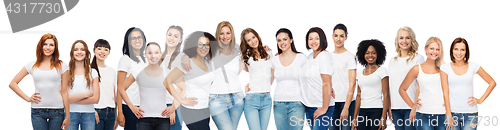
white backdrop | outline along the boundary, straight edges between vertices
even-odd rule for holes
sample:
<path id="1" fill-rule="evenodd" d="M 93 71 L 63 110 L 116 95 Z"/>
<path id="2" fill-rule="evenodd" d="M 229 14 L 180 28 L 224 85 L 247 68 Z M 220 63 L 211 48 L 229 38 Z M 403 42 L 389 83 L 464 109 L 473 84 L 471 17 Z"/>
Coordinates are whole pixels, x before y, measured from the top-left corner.
<path id="1" fill-rule="evenodd" d="M 148 41 L 161 43 L 163 48 L 167 28 L 171 25 L 178 25 L 183 27 L 185 36 L 196 30 L 206 31 L 214 34 L 217 24 L 222 21 L 229 21 L 234 26 L 236 38 L 239 44 L 241 31 L 248 27 L 254 28 L 260 35 L 264 44 L 272 48 L 277 53 L 275 33 L 279 28 L 288 28 L 292 31 L 297 49 L 307 55 L 311 53 L 305 49 L 305 35 L 310 27 L 322 27 L 327 36 L 330 47 L 326 50 L 333 51 L 332 37 L 333 27 L 339 23 L 344 23 L 348 29 L 348 38 L 345 45 L 348 50 L 355 54 L 357 45 L 361 40 L 370 39 L 378 39 L 384 43 L 388 52 L 388 59 L 396 55 L 394 45 L 397 29 L 403 26 L 409 26 L 416 32 L 417 40 L 420 44 L 419 53 L 425 55 L 423 50 L 425 42 L 430 36 L 438 36 L 443 42 L 445 53 L 445 62 L 450 62 L 449 49 L 451 42 L 458 37 L 462 37 L 469 41 L 471 52 L 471 57 L 470 61 L 479 63 L 493 78 L 498 80 L 500 75 L 497 65 L 496 51 L 500 46 L 497 40 L 500 28 L 498 16 L 500 10 L 495 2 L 462 2 L 448 1 L 444 2 L 426 1 L 419 2 L 407 1 L 388 1 L 382 2 L 364 1 L 354 2 L 346 1 L 340 2 L 306 1 L 295 2 L 283 1 L 140 1 L 126 0 L 122 1 L 107 1 L 87 0 L 78 2 L 75 8 L 58 18 L 42 25 L 13 34 L 6 13 L 0 13 L 0 38 L 3 46 L 0 52 L 3 60 L 0 68 L 4 74 L 0 80 L 0 91 L 3 105 L 2 109 L 4 120 L 0 123 L 3 128 L 24 130 L 31 129 L 30 112 L 30 104 L 18 97 L 7 85 L 25 64 L 36 59 L 35 54 L 36 45 L 42 35 L 46 33 L 51 33 L 56 35 L 59 41 L 60 59 L 68 63 L 71 44 L 76 40 L 84 40 L 91 48 L 96 40 L 100 38 L 108 40 L 112 47 L 110 55 L 105 63 L 116 69 L 121 52 L 125 31 L 131 27 L 139 27 L 144 31 Z M 479 115 L 484 117 L 479 124 L 481 130 L 489 130 L 498 129 L 498 117 L 500 113 L 495 105 L 500 98 L 498 90 L 494 90 L 485 102 L 479 105 Z M 487 88 L 487 84 L 477 75 L 474 81 L 474 95 L 479 98 Z M 32 76 L 26 76 L 19 85 L 24 92 L 30 95 L 34 92 Z M 248 73 L 242 73 L 239 78 L 243 85 L 249 82 Z M 240 121 L 238 129 L 248 129 L 244 115 Z M 269 129 L 275 129 L 273 116 L 270 117 Z M 393 126 L 387 128 L 393 130 Z"/>

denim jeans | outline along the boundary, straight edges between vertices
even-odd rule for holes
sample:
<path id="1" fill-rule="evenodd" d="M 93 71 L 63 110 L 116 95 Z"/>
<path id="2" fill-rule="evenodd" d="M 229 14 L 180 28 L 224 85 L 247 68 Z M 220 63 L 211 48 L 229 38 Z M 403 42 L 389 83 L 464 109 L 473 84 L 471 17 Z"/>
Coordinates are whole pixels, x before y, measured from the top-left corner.
<path id="1" fill-rule="evenodd" d="M 170 130 L 182 130 L 182 120 L 180 118 L 181 116 L 180 109 L 176 109 L 175 123 L 174 124 L 170 124 L 170 123 L 169 121 L 170 126 Z M 167 104 L 167 108 L 168 107 L 172 106 L 172 104 Z M 171 119 L 170 117 L 169 120 Z"/>
<path id="2" fill-rule="evenodd" d="M 199 109 L 193 109 L 187 108 L 181 105 L 180 108 L 179 106 L 181 112 L 182 118 L 186 124 L 189 130 L 210 130 L 209 124 L 210 122 L 210 112 L 209 108 Z"/>
<path id="3" fill-rule="evenodd" d="M 170 130 L 170 122 L 169 118 L 163 118 L 145 117 L 147 118 L 142 118 L 138 120 L 137 125 L 137 129 L 140 130 Z"/>
<path id="4" fill-rule="evenodd" d="M 332 125 L 330 125 L 329 130 L 351 130 L 351 121 L 355 118 L 353 118 L 355 106 L 355 101 L 351 101 L 348 111 L 348 118 L 341 121 L 340 122 L 340 117 L 343 109 L 345 105 L 345 102 L 335 102 L 335 106 L 334 111 L 332 116 L 333 120 Z"/>
<path id="5" fill-rule="evenodd" d="M 381 119 L 383 112 L 383 108 L 360 108 L 357 119 L 358 124 L 357 129 L 362 130 L 377 130 L 382 122 L 381 123 Z"/>
<path id="6" fill-rule="evenodd" d="M 245 116 L 249 129 L 250 130 L 266 130 L 268 126 L 270 118 L 272 104 L 272 100 L 270 94 L 270 93 L 261 94 L 253 93 L 247 93 L 245 98 L 244 111 Z"/>
<path id="7" fill-rule="evenodd" d="M 445 124 L 446 118 L 445 114 L 425 114 L 418 112 L 416 114 L 416 122 L 415 120 L 416 130 L 446 130 L 446 128 Z"/>
<path id="8" fill-rule="evenodd" d="M 314 115 L 314 113 L 317 109 L 317 107 L 306 107 L 306 124 L 311 127 L 309 128 L 312 130 L 328 130 L 328 129 L 332 122 L 331 118 L 332 114 L 333 116 L 334 106 L 329 106 L 326 113 L 322 115 L 315 119 L 313 119 Z"/>
<path id="9" fill-rule="evenodd" d="M 305 107 L 302 103 L 301 101 L 293 101 L 289 102 L 283 101 L 274 101 L 273 107 L 274 113 L 274 117 L 277 130 L 302 130 L 303 128 L 303 123 L 305 115 Z"/>
<path id="10" fill-rule="evenodd" d="M 32 108 L 31 111 L 31 117 L 32 125 L 34 130 L 61 130 L 61 126 L 65 118 L 65 114 L 64 109 L 54 109 L 36 108 Z"/>
<path id="11" fill-rule="evenodd" d="M 113 130 L 115 122 L 116 116 L 115 112 L 115 108 L 106 107 L 108 108 L 98 109 L 96 108 L 95 110 L 98 114 L 99 119 L 99 123 L 95 125 L 95 130 Z"/>
<path id="12" fill-rule="evenodd" d="M 410 115 L 411 109 L 392 109 L 391 111 L 392 113 L 393 123 L 395 127 L 395 130 L 416 130 L 415 123 L 408 119 Z"/>
<path id="13" fill-rule="evenodd" d="M 236 130 L 238 126 L 239 121 L 243 112 L 244 104 L 244 96 L 243 92 L 236 92 L 238 93 L 220 94 L 210 94 L 209 100 L 209 104 L 210 112 L 212 116 L 212 119 L 216 125 L 219 130 Z"/>
<path id="14" fill-rule="evenodd" d="M 453 117 L 453 119 L 458 123 L 452 128 L 455 130 L 476 130 L 478 125 L 478 114 L 477 112 L 475 113 L 452 113 Z"/>
<path id="15" fill-rule="evenodd" d="M 138 119 L 128 106 L 129 105 L 123 104 L 122 105 L 122 111 L 125 119 L 125 123 L 124 130 L 137 130 L 137 123 Z"/>
<path id="16" fill-rule="evenodd" d="M 70 112 L 70 120 L 68 130 L 79 130 L 80 127 L 80 130 L 95 130 L 95 113 L 88 113 L 74 112 Z"/>

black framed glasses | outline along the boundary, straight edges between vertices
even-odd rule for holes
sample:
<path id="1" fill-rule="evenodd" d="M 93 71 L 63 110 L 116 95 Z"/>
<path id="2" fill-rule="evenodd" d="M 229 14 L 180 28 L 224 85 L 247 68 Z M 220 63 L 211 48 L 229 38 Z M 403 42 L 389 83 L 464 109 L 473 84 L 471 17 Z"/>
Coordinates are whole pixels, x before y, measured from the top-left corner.
<path id="1" fill-rule="evenodd" d="M 138 36 L 136 37 L 132 37 L 131 36 L 130 41 L 140 40 L 143 40 L 143 37 L 142 36 Z"/>
<path id="2" fill-rule="evenodd" d="M 205 47 L 208 48 L 209 48 L 209 44 L 198 43 L 198 48 L 200 48 L 200 49 Z"/>

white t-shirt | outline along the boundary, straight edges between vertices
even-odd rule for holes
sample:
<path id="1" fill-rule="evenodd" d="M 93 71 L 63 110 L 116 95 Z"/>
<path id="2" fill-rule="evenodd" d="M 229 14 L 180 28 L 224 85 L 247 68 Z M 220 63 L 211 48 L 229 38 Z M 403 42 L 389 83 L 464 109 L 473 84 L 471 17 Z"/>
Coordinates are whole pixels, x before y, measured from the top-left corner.
<path id="1" fill-rule="evenodd" d="M 227 55 L 217 52 L 215 53 L 217 53 L 215 57 L 213 57 L 213 63 L 215 68 L 214 72 L 215 76 L 210 92 L 212 94 L 226 94 L 231 93 L 242 92 L 243 90 L 241 87 L 240 82 L 238 77 L 238 73 L 240 68 L 240 57 L 239 52 L 237 49 L 233 49 L 233 51 L 231 55 Z"/>
<path id="2" fill-rule="evenodd" d="M 150 76 L 146 74 L 145 69 L 138 71 L 133 70 L 132 74 L 136 80 L 136 82 L 139 86 L 140 96 L 140 108 L 144 110 L 143 117 L 159 117 L 164 118 L 166 117 L 162 116 L 162 112 L 167 106 L 165 102 L 166 102 L 166 98 L 161 98 L 171 94 L 166 94 L 168 93 L 165 86 L 163 84 L 164 78 L 165 80 L 166 75 L 167 74 L 163 73 L 159 76 L 155 77 L 150 77 Z"/>
<path id="3" fill-rule="evenodd" d="M 449 93 L 450 99 L 450 104 L 451 110 L 452 112 L 461 113 L 474 113 L 478 112 L 478 110 L 477 105 L 471 106 L 470 107 L 468 101 L 470 101 L 469 97 L 473 97 L 474 96 L 473 85 L 473 79 L 475 75 L 480 68 L 478 64 L 473 62 L 469 62 L 468 67 L 468 69 L 466 73 L 462 75 L 456 75 L 456 74 L 451 67 L 450 63 L 445 64 L 440 67 L 443 72 L 445 72 L 448 76 Z"/>
<path id="4" fill-rule="evenodd" d="M 93 92 L 93 88 L 92 83 L 94 78 L 98 78 L 98 74 L 96 70 L 94 69 L 92 69 L 91 74 L 91 81 L 89 89 L 87 86 L 87 82 L 85 76 L 86 75 L 75 75 L 74 77 L 73 86 L 72 88 L 68 88 L 68 94 L 70 95 L 74 95 L 89 92 Z M 89 113 L 93 113 L 95 112 L 94 108 L 94 104 L 83 104 L 71 103 L 70 106 L 70 112 Z"/>
<path id="5" fill-rule="evenodd" d="M 444 105 L 444 100 L 442 88 L 440 75 L 439 73 L 433 74 L 427 74 L 423 72 L 421 67 L 419 64 L 419 73 L 417 77 L 417 80 L 420 86 L 420 92 L 419 99 L 421 99 L 420 103 L 422 103 L 422 106 L 416 111 L 418 112 L 426 114 L 445 114 L 446 112 Z"/>
<path id="6" fill-rule="evenodd" d="M 321 76 L 323 74 L 332 75 L 334 72 L 334 70 L 332 58 L 328 51 L 323 51 L 318 54 L 316 58 L 314 58 L 314 53 L 310 54 L 306 63 L 302 66 L 301 71 L 300 83 L 302 92 L 304 106 L 305 105 L 308 107 L 323 107 L 323 91 L 322 93 L 323 82 Z M 330 96 L 330 101 L 329 106 L 335 106 L 335 99 Z"/>
<path id="7" fill-rule="evenodd" d="M 397 59 L 391 58 L 388 67 L 389 79 L 389 83 L 391 99 L 391 109 L 411 109 L 401 97 L 399 93 L 399 89 L 408 72 L 416 65 L 418 65 L 424 62 L 425 60 L 423 56 L 419 54 L 418 54 L 414 57 L 415 58 L 407 63 L 408 62 L 406 62 L 409 57 L 402 58 L 398 57 Z M 413 102 L 415 98 L 417 89 L 418 87 L 416 80 L 411 83 L 406 92 L 412 101 Z"/>
<path id="8" fill-rule="evenodd" d="M 165 76 L 166 75 L 167 75 L 174 69 L 179 65 L 180 65 L 181 59 L 184 55 L 184 53 L 179 53 L 172 62 L 170 69 L 168 69 L 169 63 L 172 56 L 173 55 L 166 55 L 166 56 L 161 64 L 162 69 L 163 68 Z M 166 97 L 166 103 L 168 104 L 172 104 L 174 98 L 169 94 L 167 94 Z M 176 89 L 178 87 L 174 84 L 173 84 Z"/>
<path id="9" fill-rule="evenodd" d="M 50 70 L 41 70 L 38 68 L 32 68 L 36 61 L 33 61 L 26 64 L 24 68 L 26 69 L 28 73 L 32 75 L 34 81 L 35 91 L 36 92 L 40 93 L 41 100 L 38 104 L 33 102 L 31 104 L 31 108 L 64 108 L 63 101 L 62 97 L 59 91 L 61 87 L 61 75 L 68 70 L 68 66 L 64 63 L 61 63 L 61 70 L 58 72 L 56 68 L 54 68 Z"/>
<path id="10" fill-rule="evenodd" d="M 202 109 L 207 108 L 209 107 L 208 103 L 209 103 L 210 88 L 212 83 L 214 79 L 213 69 L 211 64 L 207 61 L 205 59 L 205 63 L 208 68 L 208 71 L 205 71 L 200 68 L 190 59 L 190 64 L 192 65 L 192 69 L 188 72 L 181 67 L 176 67 L 181 70 L 184 74 L 185 83 L 186 87 L 185 98 L 189 98 L 193 97 L 198 99 L 197 100 L 198 104 L 193 106 L 183 105 L 185 107 L 191 109 Z"/>
<path id="11" fill-rule="evenodd" d="M 335 101 L 338 102 L 345 102 L 346 100 L 348 91 L 350 86 L 349 83 L 349 70 L 352 70 L 357 69 L 357 63 L 356 65 L 355 55 L 348 51 L 345 52 L 340 54 L 331 53 L 333 59 L 334 67 L 334 72 L 335 72 L 332 76 L 332 88 L 334 89 L 335 95 Z M 355 100 L 356 90 L 354 91 L 352 100 Z"/>
<path id="12" fill-rule="evenodd" d="M 100 81 L 99 85 L 100 89 L 100 96 L 99 103 L 94 105 L 95 108 L 100 108 L 100 109 L 108 107 L 113 108 L 115 108 L 115 101 L 114 97 L 116 93 L 115 94 L 116 78 L 116 70 L 108 66 L 105 68 L 103 68 L 99 67 Z"/>
<path id="13" fill-rule="evenodd" d="M 367 75 L 363 75 L 363 70 L 358 71 L 357 78 L 358 82 L 361 92 L 361 104 L 360 108 L 383 108 L 383 98 L 382 83 L 382 79 L 388 76 L 387 71 L 387 69 L 383 67 L 379 67 L 376 71 L 371 74 Z"/>
<path id="14" fill-rule="evenodd" d="M 274 76 L 277 82 L 276 87 L 274 94 L 274 101 L 302 101 L 302 97 L 299 80 L 301 67 L 307 62 L 307 58 L 304 54 L 298 53 L 300 54 L 296 54 L 296 56 L 292 63 L 286 67 L 282 65 L 279 59 L 279 55 L 272 58 L 272 67 L 274 70 Z"/>
<path id="15" fill-rule="evenodd" d="M 120 71 L 127 72 L 126 77 L 127 77 L 131 74 L 130 71 L 131 71 L 138 68 L 143 68 L 148 64 L 144 62 L 143 62 L 140 56 L 135 56 L 139 59 L 139 63 L 136 62 L 131 59 L 126 55 L 124 55 L 120 58 L 117 70 Z M 134 105 L 139 105 L 140 103 L 139 89 L 137 84 L 135 82 L 130 85 L 130 86 L 126 91 L 126 92 L 129 97 L 131 101 Z M 123 100 L 122 103 L 122 104 L 126 104 Z"/>
<path id="16" fill-rule="evenodd" d="M 268 60 L 262 59 L 257 59 L 257 61 L 254 61 L 253 57 L 250 57 L 248 60 L 249 65 L 247 65 L 249 73 L 250 80 L 249 81 L 249 85 L 250 91 L 246 93 L 258 93 L 271 92 L 271 76 L 272 78 L 271 71 L 272 67 L 271 56 Z M 270 55 L 273 53 L 267 53 Z"/>

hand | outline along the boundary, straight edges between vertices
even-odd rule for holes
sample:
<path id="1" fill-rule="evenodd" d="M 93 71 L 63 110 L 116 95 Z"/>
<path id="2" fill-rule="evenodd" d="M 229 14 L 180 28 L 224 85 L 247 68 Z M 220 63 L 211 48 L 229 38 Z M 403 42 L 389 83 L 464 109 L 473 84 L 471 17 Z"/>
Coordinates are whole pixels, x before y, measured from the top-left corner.
<path id="1" fill-rule="evenodd" d="M 415 121 L 416 117 L 416 108 L 413 108 L 413 110 L 412 108 L 409 116 L 409 120 L 413 122 Z"/>
<path id="2" fill-rule="evenodd" d="M 63 122 L 61 128 L 62 130 L 66 130 L 69 126 L 69 122 L 70 120 L 69 116 L 66 116 L 66 117 Z"/>
<path id="3" fill-rule="evenodd" d="M 192 97 L 194 98 L 184 98 L 181 100 L 181 104 L 185 105 L 189 105 L 192 106 L 197 105 L 198 102 L 196 100 L 198 99 L 196 98 Z"/>
<path id="4" fill-rule="evenodd" d="M 422 105 L 421 101 L 420 103 L 421 99 L 419 99 L 415 102 L 414 106 L 416 106 L 416 110 L 420 110 L 419 109 Z M 444 104 L 443 105 L 444 107 Z"/>
<path id="5" fill-rule="evenodd" d="M 118 122 L 115 118 L 115 122 L 114 125 L 113 130 L 116 130 L 118 126 Z"/>
<path id="6" fill-rule="evenodd" d="M 88 98 L 93 96 L 93 93 L 91 92 L 86 92 L 84 93 L 86 97 L 87 98 Z"/>
<path id="7" fill-rule="evenodd" d="M 169 117 L 170 121 L 170 125 L 175 125 L 176 122 L 175 121 L 176 114 L 175 111 L 171 114 L 170 115 L 170 119 Z"/>
<path id="8" fill-rule="evenodd" d="M 380 122 L 378 130 L 385 130 L 387 128 L 386 121 L 386 119 L 385 121 L 382 117 L 380 120 L 381 120 L 381 124 Z"/>
<path id="9" fill-rule="evenodd" d="M 320 107 L 319 106 L 315 112 L 314 111 L 313 119 L 315 119 L 325 114 L 326 113 L 328 108 Z"/>
<path id="10" fill-rule="evenodd" d="M 356 119 L 354 119 L 351 125 L 352 129 L 353 130 L 357 130 L 357 124 L 358 124 Z"/>
<path id="11" fill-rule="evenodd" d="M 249 87 L 249 82 L 245 87 L 245 93 L 249 92 L 251 89 Z"/>
<path id="12" fill-rule="evenodd" d="M 340 118 L 341 121 L 345 120 L 343 119 L 348 119 L 348 115 L 349 115 L 348 111 L 349 110 L 344 108 L 341 113 Z"/>
<path id="13" fill-rule="evenodd" d="M 474 97 L 469 97 L 470 100 L 468 101 L 469 105 L 469 106 L 473 107 L 475 105 L 483 103 L 481 102 L 476 98 Z"/>
<path id="14" fill-rule="evenodd" d="M 389 121 L 390 119 L 392 123 L 394 123 L 392 115 L 392 111 L 390 110 L 388 110 L 388 115 Z"/>
<path id="15" fill-rule="evenodd" d="M 125 125 L 125 119 L 123 114 L 121 113 L 119 113 L 116 119 L 118 124 L 120 125 L 118 126 L 124 127 Z"/>
<path id="16" fill-rule="evenodd" d="M 448 127 L 445 129 L 449 130 L 453 130 L 453 125 L 455 124 L 456 126 L 457 123 L 451 116 L 449 117 L 447 117 L 447 122 L 444 124 Z"/>
<path id="17" fill-rule="evenodd" d="M 190 60 L 188 56 L 184 55 L 186 56 L 183 56 L 181 60 L 181 64 L 182 68 L 188 72 L 192 69 L 190 64 Z"/>
<path id="18" fill-rule="evenodd" d="M 96 124 L 100 123 L 99 122 L 99 116 L 97 112 L 95 110 L 95 114 Z"/>
<path id="19" fill-rule="evenodd" d="M 273 51 L 269 48 L 270 47 L 266 45 L 262 48 L 264 48 L 266 52 Z"/>
<path id="20" fill-rule="evenodd" d="M 37 105 L 40 101 L 41 103 L 41 97 L 39 92 L 37 92 L 33 94 L 29 99 L 29 100 L 26 101 L 28 102 L 35 102 Z"/>
<path id="21" fill-rule="evenodd" d="M 334 89 L 331 89 L 331 94 L 332 98 L 336 99 L 335 98 L 335 94 Z"/>
<path id="22" fill-rule="evenodd" d="M 162 112 L 162 116 L 167 117 L 168 119 L 168 115 L 169 115 L 174 112 L 175 112 L 176 109 L 175 106 L 172 105 L 172 106 L 165 108 Z"/>
<path id="23" fill-rule="evenodd" d="M 131 110 L 138 119 L 142 118 L 143 116 L 144 110 L 143 110 L 139 107 L 133 106 L 132 105 Z"/>

